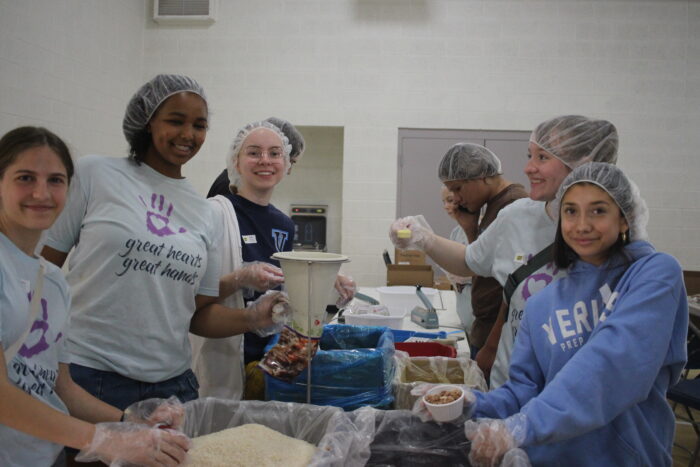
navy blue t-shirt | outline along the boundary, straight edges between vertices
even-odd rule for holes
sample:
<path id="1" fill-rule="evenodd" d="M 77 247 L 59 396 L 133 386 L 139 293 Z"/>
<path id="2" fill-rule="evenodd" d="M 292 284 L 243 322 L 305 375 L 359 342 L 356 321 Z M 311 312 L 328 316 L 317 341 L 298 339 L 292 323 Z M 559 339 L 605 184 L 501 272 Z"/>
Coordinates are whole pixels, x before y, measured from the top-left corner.
<path id="1" fill-rule="evenodd" d="M 231 201 L 235 210 L 241 236 L 243 262 L 262 261 L 279 266 L 279 262 L 270 258 L 274 253 L 282 251 L 291 251 L 294 235 L 294 223 L 290 218 L 271 204 L 264 206 L 252 202 L 236 194 L 228 193 L 224 195 Z M 246 333 L 244 339 L 244 359 L 246 364 L 251 361 L 260 360 L 264 353 L 264 349 L 271 337 L 262 338 L 253 333 Z M 261 294 L 256 292 L 253 298 L 245 300 L 248 302 L 257 299 Z"/>

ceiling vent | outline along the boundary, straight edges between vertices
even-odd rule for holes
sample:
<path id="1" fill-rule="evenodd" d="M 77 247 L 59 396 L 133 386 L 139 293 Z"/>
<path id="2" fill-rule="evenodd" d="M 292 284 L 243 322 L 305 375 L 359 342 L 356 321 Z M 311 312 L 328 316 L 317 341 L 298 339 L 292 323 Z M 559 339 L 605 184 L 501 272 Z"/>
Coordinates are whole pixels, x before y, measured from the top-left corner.
<path id="1" fill-rule="evenodd" d="M 212 24 L 215 20 L 215 14 L 216 0 L 154 0 L 154 21 L 160 24 Z"/>

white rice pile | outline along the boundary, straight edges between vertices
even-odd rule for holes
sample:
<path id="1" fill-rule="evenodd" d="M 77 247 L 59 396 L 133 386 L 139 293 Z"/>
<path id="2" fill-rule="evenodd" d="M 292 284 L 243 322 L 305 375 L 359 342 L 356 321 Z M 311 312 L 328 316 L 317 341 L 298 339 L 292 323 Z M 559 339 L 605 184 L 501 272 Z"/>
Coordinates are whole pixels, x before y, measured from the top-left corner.
<path id="1" fill-rule="evenodd" d="M 307 466 L 315 453 L 316 447 L 304 441 L 292 438 L 259 424 L 248 424 L 228 429 L 193 439 L 193 447 L 189 451 L 189 467 L 260 467 L 264 466 L 299 467 Z"/>

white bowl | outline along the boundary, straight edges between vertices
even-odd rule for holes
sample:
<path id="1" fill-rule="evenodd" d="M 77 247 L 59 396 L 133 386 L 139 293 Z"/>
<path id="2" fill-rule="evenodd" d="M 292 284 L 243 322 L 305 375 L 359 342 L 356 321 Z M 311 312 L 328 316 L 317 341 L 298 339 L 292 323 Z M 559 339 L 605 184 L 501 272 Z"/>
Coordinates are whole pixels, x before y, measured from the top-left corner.
<path id="1" fill-rule="evenodd" d="M 416 287 L 412 286 L 386 286 L 377 288 L 380 303 L 387 306 L 392 314 L 396 312 L 410 312 L 415 306 L 426 308 L 416 293 Z M 434 307 L 438 308 L 440 304 L 436 303 L 440 294 L 437 289 L 422 286 L 421 290 Z"/>
<path id="2" fill-rule="evenodd" d="M 465 397 L 464 391 L 461 387 L 453 385 L 439 385 L 429 390 L 423 397 L 423 402 L 435 421 L 442 422 L 448 422 L 457 419 L 462 414 Z M 447 390 L 456 390 L 460 392 L 460 396 L 455 400 L 451 402 L 442 404 L 437 404 L 431 403 L 426 400 L 427 396 L 439 393 Z"/>

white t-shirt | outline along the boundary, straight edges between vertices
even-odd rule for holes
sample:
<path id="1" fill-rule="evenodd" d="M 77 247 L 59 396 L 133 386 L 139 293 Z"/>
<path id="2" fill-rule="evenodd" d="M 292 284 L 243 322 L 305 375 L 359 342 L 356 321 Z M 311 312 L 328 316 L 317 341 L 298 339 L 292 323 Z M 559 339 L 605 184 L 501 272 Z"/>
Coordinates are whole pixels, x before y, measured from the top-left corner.
<path id="1" fill-rule="evenodd" d="M 503 286 L 508 275 L 513 272 L 554 241 L 556 230 L 556 223 L 547 215 L 544 202 L 536 201 L 529 198 L 523 198 L 515 201 L 501 210 L 493 223 L 478 237 L 477 241 L 467 246 L 465 260 L 469 268 L 478 275 L 495 278 Z M 499 387 L 507 380 L 511 353 L 526 301 L 532 295 L 561 274 L 551 263 L 537 271 L 520 284 L 512 296 L 507 319 L 502 331 L 495 362 L 492 368 L 490 380 L 491 388 Z"/>
<path id="2" fill-rule="evenodd" d="M 471 286 L 465 286 L 460 293 L 455 290 L 456 304 L 456 310 L 461 322 L 465 329 L 466 335 L 469 336 L 471 332 L 474 320 L 474 316 L 471 303 Z M 466 246 L 469 243 L 466 234 L 461 226 L 457 226 L 450 232 L 450 239 L 457 242 L 461 243 Z"/>
<path id="3" fill-rule="evenodd" d="M 145 164 L 139 165 L 125 158 L 87 156 L 78 160 L 66 208 L 48 233 L 45 244 L 64 253 L 75 247 L 69 259 L 67 277 L 73 299 L 69 344 L 73 362 L 90 368 L 115 372 L 133 379 L 148 382 L 159 382 L 181 374 L 191 366 L 191 352 L 188 336 L 189 323 L 195 310 L 195 295 L 217 296 L 220 273 L 218 248 L 221 222 L 215 220 L 210 205 L 186 180 L 166 177 Z"/>
<path id="4" fill-rule="evenodd" d="M 54 390 L 60 363 L 70 363 L 66 346 L 65 331 L 70 303 L 68 287 L 60 270 L 47 262 L 39 311 L 24 343 L 7 366 L 8 378 L 14 385 L 37 399 L 62 412 L 67 413 L 67 409 Z M 30 296 L 34 294 L 36 277 L 39 266 L 39 259 L 27 255 L 0 232 L 0 341 L 4 351 L 18 340 L 29 326 L 30 308 Z M 47 466 L 52 464 L 62 449 L 60 445 L 39 439 L 0 424 L 0 466 Z"/>

